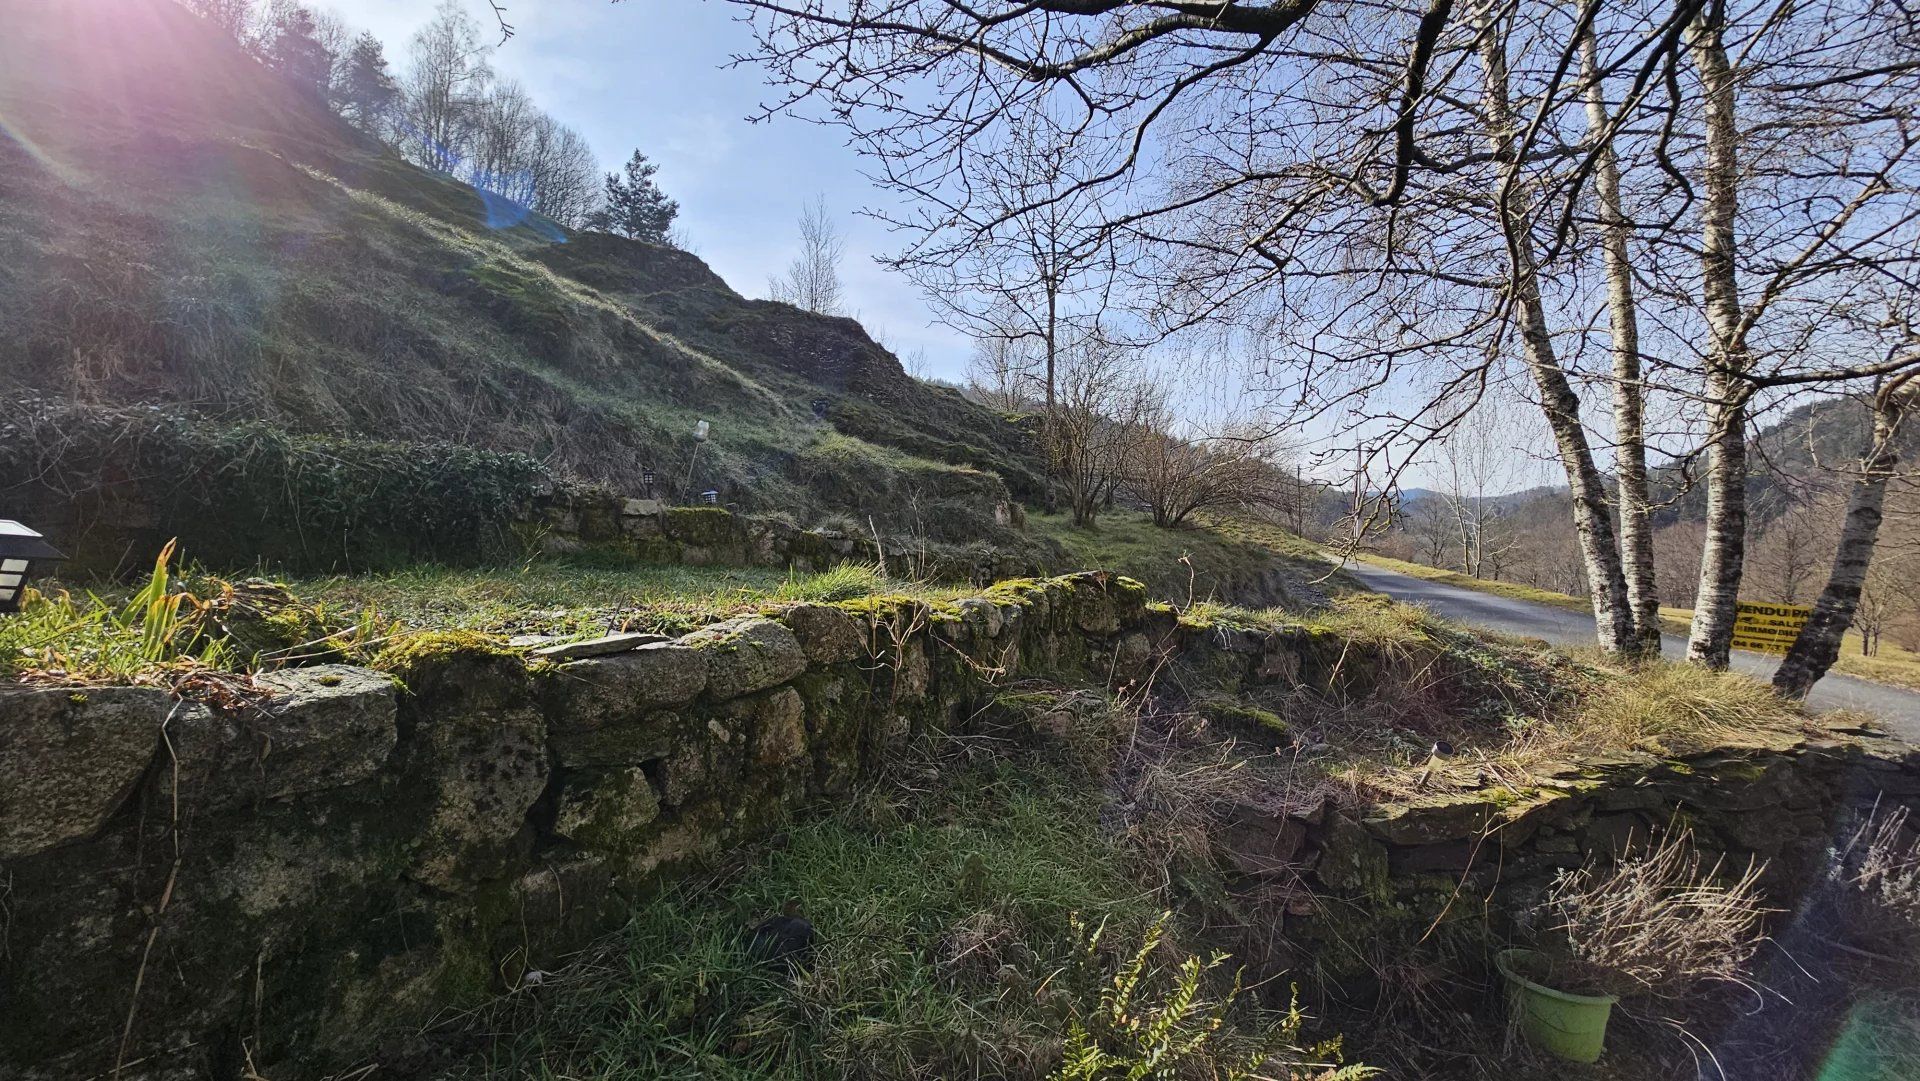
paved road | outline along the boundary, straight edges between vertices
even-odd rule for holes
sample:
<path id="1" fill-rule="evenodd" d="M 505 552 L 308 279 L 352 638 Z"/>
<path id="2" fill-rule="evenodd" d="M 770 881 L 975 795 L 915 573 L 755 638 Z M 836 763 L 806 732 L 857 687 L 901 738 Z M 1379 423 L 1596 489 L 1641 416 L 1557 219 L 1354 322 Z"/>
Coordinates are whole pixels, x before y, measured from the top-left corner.
<path id="1" fill-rule="evenodd" d="M 1566 645 L 1594 646 L 1596 638 L 1592 617 L 1556 607 L 1497 596 L 1417 578 L 1361 563 L 1349 563 L 1344 569 L 1367 588 L 1406 602 L 1421 605 L 1446 618 Z M 1828 675 L 1816 685 L 1808 703 L 1816 712 L 1845 707 L 1877 713 L 1886 721 L 1888 728 L 1907 740 L 1920 742 L 1920 693 L 1842 675 Z M 1732 659 L 1733 668 L 1765 678 L 1771 675 L 1778 658 L 1736 650 Z M 1684 656 L 1685 643 L 1680 637 L 1668 635 L 1662 637 L 1666 656 Z"/>

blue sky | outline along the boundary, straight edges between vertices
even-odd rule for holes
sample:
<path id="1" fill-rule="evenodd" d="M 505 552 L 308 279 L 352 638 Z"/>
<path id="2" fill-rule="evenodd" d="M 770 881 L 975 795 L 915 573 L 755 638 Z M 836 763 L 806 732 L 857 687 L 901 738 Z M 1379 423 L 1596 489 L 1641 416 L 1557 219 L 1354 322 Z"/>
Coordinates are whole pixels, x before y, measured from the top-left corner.
<path id="1" fill-rule="evenodd" d="M 855 211 L 890 200 L 861 175 L 861 162 L 838 130 L 787 117 L 755 125 L 746 119 L 770 94 L 757 67 L 726 68 L 730 55 L 748 50 L 752 38 L 733 5 L 711 0 L 504 0 L 516 35 L 489 58 L 498 75 L 519 80 L 544 109 L 583 133 L 609 168 L 639 147 L 661 166 L 657 180 L 682 205 L 680 223 L 698 254 L 744 295 L 765 296 L 768 277 L 783 270 L 796 252 L 796 221 L 804 203 L 821 193 L 847 236 L 847 258 L 842 267 L 850 311 L 901 355 L 923 349 L 930 375 L 958 380 L 970 345 L 946 327 L 934 325 L 914 285 L 874 264 L 871 256 L 889 250 L 894 237 Z M 396 73 L 404 72 L 407 40 L 429 17 L 439 0 L 320 0 L 314 6 L 333 10 L 353 28 L 371 30 L 385 42 Z M 475 18 L 493 26 L 487 0 L 462 0 Z"/>

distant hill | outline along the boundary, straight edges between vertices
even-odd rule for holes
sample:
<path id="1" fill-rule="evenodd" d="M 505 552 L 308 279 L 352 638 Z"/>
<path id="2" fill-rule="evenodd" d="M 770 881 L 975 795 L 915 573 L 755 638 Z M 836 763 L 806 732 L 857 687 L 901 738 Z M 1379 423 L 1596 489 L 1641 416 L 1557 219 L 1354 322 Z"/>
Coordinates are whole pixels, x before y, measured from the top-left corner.
<path id="1" fill-rule="evenodd" d="M 1038 497 L 1042 481 L 1021 429 L 951 391 L 916 381 L 856 323 L 740 296 L 692 254 L 610 236 L 572 233 L 456 181 L 409 165 L 276 78 L 215 29 L 168 0 L 0 0 L 0 400 L 92 408 L 168 403 L 217 425 L 257 421 L 288 431 L 448 443 L 529 454 L 556 471 L 634 493 L 648 467 L 676 489 L 688 472 L 696 419 L 713 423 L 691 486 L 720 488 L 725 502 L 813 519 L 840 510 L 903 527 L 930 521 L 964 534 L 997 499 Z"/>

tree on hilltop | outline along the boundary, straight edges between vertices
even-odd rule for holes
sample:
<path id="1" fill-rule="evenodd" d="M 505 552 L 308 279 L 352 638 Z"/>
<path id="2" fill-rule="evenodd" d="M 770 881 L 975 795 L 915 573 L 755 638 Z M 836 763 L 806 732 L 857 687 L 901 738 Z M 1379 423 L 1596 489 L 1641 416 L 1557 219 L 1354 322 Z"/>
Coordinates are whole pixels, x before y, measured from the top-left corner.
<path id="1" fill-rule="evenodd" d="M 662 244 L 667 243 L 670 229 L 679 209 L 677 202 L 666 196 L 653 179 L 658 167 L 639 150 L 635 150 L 621 173 L 607 173 L 604 184 L 605 205 L 587 217 L 585 226 L 591 230 L 609 232 L 635 239 Z"/>
<path id="2" fill-rule="evenodd" d="M 333 95 L 335 108 L 347 120 L 363 131 L 376 135 L 384 135 L 393 112 L 400 102 L 400 89 L 391 72 L 380 40 L 370 33 L 363 32 L 354 39 L 340 64 Z"/>

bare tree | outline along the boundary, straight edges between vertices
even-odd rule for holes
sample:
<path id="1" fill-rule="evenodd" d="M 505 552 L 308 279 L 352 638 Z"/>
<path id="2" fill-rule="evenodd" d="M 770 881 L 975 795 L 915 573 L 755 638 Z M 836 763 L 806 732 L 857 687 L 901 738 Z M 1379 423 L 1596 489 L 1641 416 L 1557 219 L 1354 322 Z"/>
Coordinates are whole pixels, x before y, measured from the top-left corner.
<path id="1" fill-rule="evenodd" d="M 1284 510 L 1295 495 L 1294 477 L 1282 458 L 1279 437 L 1259 425 L 1243 425 L 1215 435 L 1178 434 L 1180 426 L 1163 403 L 1138 419 L 1141 429 L 1129 450 L 1123 485 L 1147 507 L 1156 526 L 1178 527 L 1199 511 L 1267 512 Z"/>
<path id="2" fill-rule="evenodd" d="M 771 299 L 824 315 L 841 315 L 844 299 L 839 267 L 845 252 L 845 241 L 828 212 L 823 194 L 803 209 L 798 225 L 801 249 L 784 276 L 769 280 L 769 295 Z"/>
<path id="3" fill-rule="evenodd" d="M 1867 617 L 1861 629 L 1868 653 L 1883 627 L 1890 590 L 1888 582 L 1871 591 L 1868 587 L 1881 525 L 1887 484 L 1897 466 L 1899 430 L 1914 409 L 1914 381 L 1920 374 L 1909 370 L 1884 381 L 1873 396 L 1873 426 L 1849 499 L 1831 572 L 1809 618 L 1773 677 L 1773 686 L 1783 695 L 1801 699 L 1838 658 L 1845 632 L 1863 613 Z"/>
<path id="4" fill-rule="evenodd" d="M 482 38 L 480 28 L 457 0 L 443 0 L 428 23 L 415 33 L 409 45 L 408 68 L 404 83 L 405 96 L 403 152 L 418 164 L 452 174 L 463 162 L 468 126 L 493 75 L 485 57 L 490 48 Z"/>
<path id="5" fill-rule="evenodd" d="M 1074 526 L 1090 529 L 1122 478 L 1155 404 L 1152 388 L 1140 377 L 1137 354 L 1132 350 L 1089 333 L 1062 351 L 1056 405 L 1045 435 L 1049 459 L 1067 494 Z"/>
<path id="6" fill-rule="evenodd" d="M 1035 400 L 1034 393 L 1037 386 L 1034 361 L 1024 343 L 1014 334 L 995 334 L 975 339 L 973 351 L 968 361 L 966 391 L 970 397 L 988 407 L 1004 413 L 1014 413 L 1029 409 Z"/>

